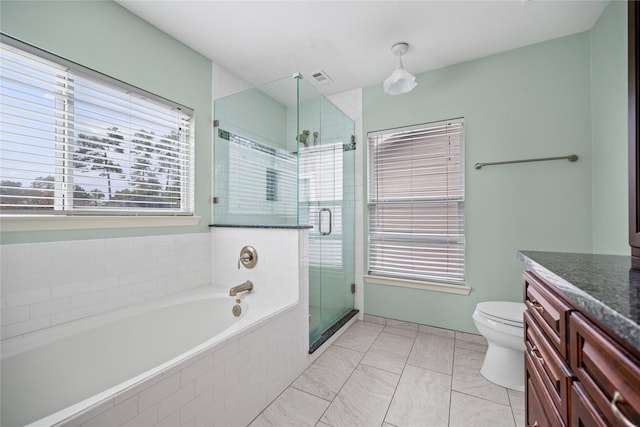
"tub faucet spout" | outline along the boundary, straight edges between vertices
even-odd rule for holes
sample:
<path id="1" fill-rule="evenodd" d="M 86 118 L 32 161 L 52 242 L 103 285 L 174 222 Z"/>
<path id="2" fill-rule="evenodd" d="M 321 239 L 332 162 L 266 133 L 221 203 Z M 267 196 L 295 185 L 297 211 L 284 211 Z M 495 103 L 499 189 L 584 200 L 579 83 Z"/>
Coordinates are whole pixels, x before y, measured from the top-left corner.
<path id="1" fill-rule="evenodd" d="M 235 296 L 240 292 L 251 291 L 253 288 L 253 283 L 249 280 L 247 280 L 247 281 L 241 284 L 235 286 L 230 289 L 230 291 L 229 295 L 231 296 Z"/>

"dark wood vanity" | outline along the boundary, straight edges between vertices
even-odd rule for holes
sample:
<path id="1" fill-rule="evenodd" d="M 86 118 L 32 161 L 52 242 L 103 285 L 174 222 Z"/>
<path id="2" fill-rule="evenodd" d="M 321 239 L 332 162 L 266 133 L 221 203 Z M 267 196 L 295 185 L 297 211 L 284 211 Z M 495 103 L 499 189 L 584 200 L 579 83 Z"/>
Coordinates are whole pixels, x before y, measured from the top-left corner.
<path id="1" fill-rule="evenodd" d="M 635 1 L 628 1 L 628 71 L 629 181 L 629 241 L 632 256 L 559 253 L 520 251 L 517 256 L 527 265 L 524 275 L 524 301 L 527 309 L 524 314 L 526 426 L 570 426 L 579 427 L 602 426 L 640 426 L 640 194 L 640 144 L 638 126 L 640 99 L 640 55 L 638 51 L 640 44 L 640 8 Z"/>
<path id="2" fill-rule="evenodd" d="M 527 267 L 524 277 L 524 299 L 527 309 L 524 315 L 526 426 L 640 426 L 640 330 L 639 319 L 640 271 L 632 269 L 630 257 L 625 256 L 537 252 L 523 251 L 518 254 Z"/>

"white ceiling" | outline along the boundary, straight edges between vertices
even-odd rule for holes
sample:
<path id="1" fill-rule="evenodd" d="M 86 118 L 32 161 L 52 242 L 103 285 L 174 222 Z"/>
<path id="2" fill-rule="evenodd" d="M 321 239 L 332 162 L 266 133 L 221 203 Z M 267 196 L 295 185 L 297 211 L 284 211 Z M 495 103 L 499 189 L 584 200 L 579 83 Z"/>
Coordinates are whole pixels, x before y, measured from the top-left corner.
<path id="1" fill-rule="evenodd" d="M 410 43 L 410 50 L 403 58 L 405 68 L 414 74 L 591 29 L 609 1 L 481 1 L 266 1 L 116 0 L 124 7 L 212 60 L 248 82 L 256 86 L 300 72 L 305 75 L 322 68 L 333 80 L 332 84 L 318 87 L 323 94 L 329 95 L 381 83 L 397 65 L 397 58 L 389 51 L 392 44 L 402 41 Z"/>

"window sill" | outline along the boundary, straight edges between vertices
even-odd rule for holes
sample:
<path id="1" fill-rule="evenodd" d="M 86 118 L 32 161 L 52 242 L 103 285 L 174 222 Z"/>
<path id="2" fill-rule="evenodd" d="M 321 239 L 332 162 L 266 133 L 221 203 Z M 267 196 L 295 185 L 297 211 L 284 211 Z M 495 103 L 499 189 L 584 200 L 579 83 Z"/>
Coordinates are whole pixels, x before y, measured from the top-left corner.
<path id="1" fill-rule="evenodd" d="M 365 283 L 372 284 L 376 284 L 393 286 L 426 290 L 447 293 L 463 295 L 468 295 L 472 288 L 465 285 L 453 285 L 441 283 L 405 279 L 401 279 L 378 276 L 365 275 L 364 278 Z"/>
<path id="2" fill-rule="evenodd" d="M 201 218 L 200 216 L 91 216 L 58 216 L 50 215 L 46 216 L 40 215 L 2 215 L 0 218 L 0 229 L 4 232 L 62 230 L 125 228 L 185 226 L 197 226 Z"/>

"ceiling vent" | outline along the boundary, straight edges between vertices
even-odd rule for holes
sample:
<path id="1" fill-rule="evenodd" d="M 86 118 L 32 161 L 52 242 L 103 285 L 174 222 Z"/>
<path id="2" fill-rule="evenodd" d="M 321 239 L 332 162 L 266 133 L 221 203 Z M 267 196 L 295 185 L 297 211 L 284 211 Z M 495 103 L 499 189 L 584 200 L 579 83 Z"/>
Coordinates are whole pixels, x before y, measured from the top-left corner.
<path id="1" fill-rule="evenodd" d="M 310 75 L 313 79 L 319 83 L 324 84 L 328 84 L 332 83 L 332 80 L 324 70 L 318 70 L 311 73 L 310 74 Z"/>

